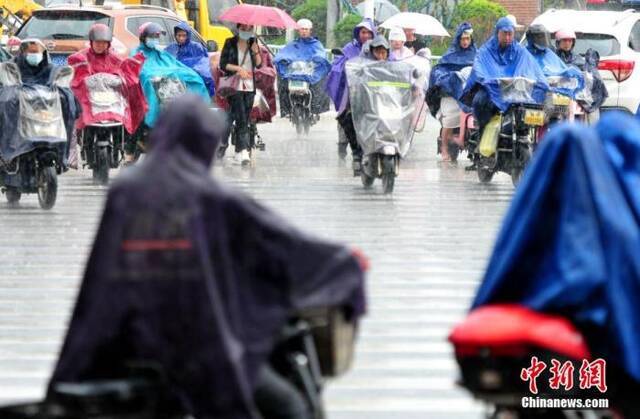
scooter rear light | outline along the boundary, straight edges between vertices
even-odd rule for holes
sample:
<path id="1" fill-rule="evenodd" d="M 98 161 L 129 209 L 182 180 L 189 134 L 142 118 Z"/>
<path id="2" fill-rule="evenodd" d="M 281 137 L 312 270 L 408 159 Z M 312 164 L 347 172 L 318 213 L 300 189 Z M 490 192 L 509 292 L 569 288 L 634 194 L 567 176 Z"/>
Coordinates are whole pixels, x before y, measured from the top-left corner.
<path id="1" fill-rule="evenodd" d="M 635 61 L 621 60 L 614 59 L 612 60 L 603 60 L 599 62 L 598 69 L 611 71 L 616 80 L 620 83 L 628 79 L 632 75 L 635 65 Z"/>

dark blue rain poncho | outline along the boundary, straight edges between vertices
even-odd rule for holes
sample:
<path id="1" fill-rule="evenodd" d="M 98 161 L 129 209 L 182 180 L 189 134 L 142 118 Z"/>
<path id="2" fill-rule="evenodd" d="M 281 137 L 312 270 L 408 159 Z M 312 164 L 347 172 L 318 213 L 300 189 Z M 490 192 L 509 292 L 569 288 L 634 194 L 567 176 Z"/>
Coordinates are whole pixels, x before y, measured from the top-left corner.
<path id="1" fill-rule="evenodd" d="M 565 95 L 574 98 L 577 92 L 584 88 L 584 78 L 582 74 L 577 68 L 568 66 L 557 56 L 553 50 L 547 47 L 542 49 L 535 45 L 532 39 L 527 39 L 527 49 L 538 63 L 543 73 L 546 77 L 559 76 L 577 80 L 577 84 L 575 88 L 571 89 L 559 87 L 550 87 L 551 91 Z"/>
<path id="2" fill-rule="evenodd" d="M 595 128 L 565 124 L 551 131 L 541 144 L 518 188 L 499 235 L 483 281 L 473 304 L 474 308 L 488 304 L 514 302 L 524 304 L 533 310 L 565 316 L 584 332 L 592 354 L 622 369 L 636 380 L 640 380 L 640 233 L 640 124 L 631 117 L 618 113 L 605 114 Z"/>
<path id="3" fill-rule="evenodd" d="M 318 83 L 331 70 L 331 65 L 326 57 L 326 52 L 321 42 L 316 38 L 300 38 L 285 46 L 274 58 L 274 62 L 280 77 L 287 80 L 300 80 L 305 81 L 312 85 Z M 315 64 L 313 74 L 302 74 L 298 72 L 292 72 L 288 65 L 296 61 L 301 61 Z"/>
<path id="4" fill-rule="evenodd" d="M 591 101 L 578 100 L 585 111 L 590 113 L 599 109 L 609 96 L 608 91 L 600 74 L 598 69 L 598 65 L 600 58 L 599 53 L 594 49 L 589 48 L 585 53 L 584 62 L 582 69 L 592 80 L 591 93 Z M 585 85 L 588 89 L 588 84 Z"/>
<path id="5" fill-rule="evenodd" d="M 501 111 L 506 111 L 512 103 L 502 97 L 498 80 L 499 78 L 525 77 L 536 81 L 532 95 L 534 103 L 543 104 L 549 87 L 545 76 L 533 56 L 522 46 L 515 41 L 502 50 L 499 48 L 498 31 L 503 30 L 515 30 L 512 21 L 506 17 L 498 20 L 493 37 L 488 40 L 479 50 L 473 66 L 472 71 L 463 91 L 463 100 L 467 105 L 471 104 L 472 97 L 479 88 L 484 88 L 487 92 L 492 103 Z"/>
<path id="6" fill-rule="evenodd" d="M 430 75 L 429 88 L 439 88 L 446 94 L 456 99 L 460 99 L 464 86 L 463 82 L 456 74 L 456 72 L 473 65 L 477 50 L 473 39 L 471 44 L 468 48 L 464 49 L 460 46 L 460 39 L 465 31 L 472 29 L 472 25 L 467 22 L 463 22 L 457 29 L 454 39 L 446 52 L 439 61 L 437 65 L 433 67 Z"/>
<path id="7" fill-rule="evenodd" d="M 297 311 L 313 307 L 343 306 L 357 318 L 364 313 L 363 273 L 359 263 L 348 248 L 306 235 L 252 199 L 229 189 L 210 177 L 210 167 L 220 140 L 225 132 L 224 116 L 207 108 L 198 97 L 186 95 L 170 103 L 151 135 L 151 151 L 142 163 L 124 172 L 110 188 L 102 219 L 87 266 L 75 307 L 51 383 L 118 377 L 127 361 L 144 361 L 162 366 L 172 391 L 188 414 L 199 419 L 258 419 L 253 397 L 257 373 L 267 359 L 285 322 Z"/>
<path id="8" fill-rule="evenodd" d="M 179 30 L 186 32 L 187 36 L 187 41 L 183 44 L 174 43 L 166 47 L 164 51 L 174 56 L 182 63 L 196 71 L 202 78 L 211 97 L 215 96 L 215 84 L 212 76 L 209 56 L 208 52 L 204 46 L 197 42 L 192 42 L 192 29 L 186 22 L 182 22 L 174 27 L 174 35 Z"/>
<path id="9" fill-rule="evenodd" d="M 21 89 L 27 89 L 31 86 L 39 85 L 52 87 L 58 68 L 49 63 L 49 53 L 45 50 L 43 54 L 43 58 L 38 66 L 30 66 L 23 55 L 19 55 L 13 60 L 19 69 L 23 86 L 10 86 L 0 87 L 0 127 L 0 155 L 4 160 L 9 161 L 23 154 L 30 152 L 36 147 L 37 139 L 31 139 L 23 138 L 18 127 L 20 116 L 19 93 Z M 69 152 L 69 145 L 73 133 L 75 121 L 80 114 L 81 108 L 70 88 L 57 88 L 60 98 L 60 103 L 67 137 L 65 143 L 51 138 L 46 142 L 56 142 L 63 158 L 62 165 L 66 168 Z"/>
<path id="10" fill-rule="evenodd" d="M 376 32 L 375 25 L 371 19 L 365 19 L 355 27 L 353 31 L 353 40 L 351 41 L 342 48 L 343 55 L 335 57 L 325 85 L 326 92 L 333 102 L 336 110 L 341 111 L 344 106 L 344 101 L 348 96 L 347 92 L 346 75 L 344 69 L 346 62 L 350 59 L 359 56 L 362 46 L 359 40 L 359 33 L 362 28 L 370 30 L 375 38 Z"/>
<path id="11" fill-rule="evenodd" d="M 152 80 L 156 77 L 165 76 L 179 79 L 185 84 L 188 91 L 201 97 L 205 103 L 209 104 L 211 100 L 204 82 L 198 73 L 193 70 L 179 61 L 170 54 L 158 49 L 152 49 L 141 43 L 138 48 L 131 53 L 132 56 L 140 52 L 144 55 L 145 59 L 140 76 L 140 80 L 144 94 L 148 104 L 148 110 L 144 122 L 149 127 L 154 127 L 161 110 L 161 105 L 154 88 Z"/>

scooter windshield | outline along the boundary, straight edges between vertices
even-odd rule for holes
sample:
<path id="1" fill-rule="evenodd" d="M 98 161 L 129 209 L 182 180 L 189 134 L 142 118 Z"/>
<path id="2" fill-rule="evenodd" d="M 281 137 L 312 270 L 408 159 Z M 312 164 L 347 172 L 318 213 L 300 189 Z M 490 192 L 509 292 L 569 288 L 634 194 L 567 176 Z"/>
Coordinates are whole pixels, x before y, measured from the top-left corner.
<path id="1" fill-rule="evenodd" d="M 419 81 L 419 75 L 414 66 L 404 61 L 386 61 L 380 62 L 361 57 L 357 57 L 347 62 L 345 69 L 349 88 L 351 111 L 358 142 L 362 147 L 365 154 L 375 153 L 387 146 L 393 146 L 401 156 L 405 156 L 410 147 L 415 127 L 415 120 L 422 98 L 422 88 L 424 81 Z"/>
<path id="2" fill-rule="evenodd" d="M 595 83 L 594 76 L 592 72 L 584 71 L 583 75 L 585 83 L 584 88 L 577 93 L 575 98 L 579 101 L 583 102 L 589 105 L 594 104 L 595 100 L 592 93 L 594 84 Z"/>
<path id="3" fill-rule="evenodd" d="M 535 80 L 523 77 L 508 77 L 497 79 L 499 85 L 502 98 L 505 102 L 516 103 L 534 103 L 536 102 L 533 96 L 533 92 L 536 82 Z"/>
<path id="4" fill-rule="evenodd" d="M 155 91 L 161 106 L 164 107 L 172 100 L 186 93 L 186 86 L 180 79 L 168 77 L 157 77 L 152 80 Z"/>
<path id="5" fill-rule="evenodd" d="M 122 78 L 114 74 L 102 73 L 98 73 L 86 78 L 85 81 L 91 106 L 91 114 L 96 115 L 102 113 L 111 113 L 125 117 L 126 101 L 123 94 L 123 88 L 124 84 Z"/>
<path id="6" fill-rule="evenodd" d="M 560 76 L 550 76 L 546 78 L 549 85 L 552 89 L 560 89 L 573 90 L 577 89 L 579 84 L 576 78 Z"/>
<path id="7" fill-rule="evenodd" d="M 311 61 L 292 61 L 285 69 L 284 74 L 281 74 L 283 78 L 287 79 L 294 76 L 300 76 L 298 77 L 307 76 L 311 76 L 314 74 L 316 67 L 315 63 Z"/>
<path id="8" fill-rule="evenodd" d="M 49 137 L 64 139 L 66 140 L 67 136 L 61 108 L 61 103 L 58 91 L 54 88 L 50 88 L 46 86 L 35 85 L 33 86 L 23 86 L 19 93 L 20 112 L 19 129 L 19 133 L 23 138 L 30 139 Z"/>

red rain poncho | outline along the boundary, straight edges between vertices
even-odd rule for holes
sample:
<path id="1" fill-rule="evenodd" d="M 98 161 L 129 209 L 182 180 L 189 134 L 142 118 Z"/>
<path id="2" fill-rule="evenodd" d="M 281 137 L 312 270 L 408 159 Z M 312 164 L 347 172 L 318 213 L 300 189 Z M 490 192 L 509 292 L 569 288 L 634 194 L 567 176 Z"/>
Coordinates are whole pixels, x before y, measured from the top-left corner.
<path id="1" fill-rule="evenodd" d="M 143 119 L 147 111 L 147 104 L 141 88 L 139 76 L 145 58 L 141 53 L 126 59 L 121 58 L 111 51 L 104 54 L 96 54 L 90 47 L 71 55 L 68 59 L 68 64 L 72 66 L 75 72 L 71 88 L 82 106 L 82 116 L 77 120 L 76 129 L 82 129 L 87 125 L 101 121 L 110 120 L 122 122 L 128 133 L 133 134 Z M 118 76 L 123 81 L 122 88 L 122 93 L 126 101 L 124 114 L 108 111 L 100 111 L 93 114 L 94 108 L 90 101 L 88 88 L 86 82 L 87 78 L 99 73 L 105 73 Z"/>

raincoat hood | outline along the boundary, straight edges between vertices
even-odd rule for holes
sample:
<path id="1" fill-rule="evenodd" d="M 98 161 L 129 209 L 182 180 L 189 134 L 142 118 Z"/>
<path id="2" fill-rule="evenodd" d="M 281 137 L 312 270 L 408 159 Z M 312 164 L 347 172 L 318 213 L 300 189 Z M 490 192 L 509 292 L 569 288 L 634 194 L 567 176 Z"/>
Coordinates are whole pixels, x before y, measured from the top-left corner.
<path id="1" fill-rule="evenodd" d="M 348 96 L 347 90 L 346 76 L 344 71 L 345 63 L 350 59 L 359 56 L 363 45 L 359 41 L 359 32 L 363 27 L 373 32 L 374 38 L 377 34 L 373 20 L 366 18 L 353 29 L 353 39 L 342 48 L 343 55 L 335 57 L 334 61 L 325 85 L 326 92 L 333 102 L 335 107 L 338 112 L 342 112 L 346 106 Z"/>
<path id="2" fill-rule="evenodd" d="M 210 96 L 215 96 L 215 83 L 211 71 L 211 65 L 208 52 L 206 48 L 198 42 L 192 42 L 192 29 L 187 23 L 182 22 L 174 27 L 174 36 L 180 30 L 187 33 L 187 38 L 184 44 L 172 43 L 165 48 L 164 52 L 168 53 L 177 58 L 183 64 L 197 72 L 202 78 L 205 83 Z"/>
<path id="3" fill-rule="evenodd" d="M 30 65 L 26 60 L 26 52 L 21 48 L 19 54 L 16 56 L 15 61 L 19 68 L 21 73 L 22 81 L 25 84 L 39 84 L 46 85 L 50 83 L 51 72 L 54 67 L 50 62 L 49 57 L 49 52 L 41 40 L 34 38 L 23 39 L 21 43 L 23 45 L 30 43 L 36 43 L 40 45 L 43 50 L 43 57 L 41 62 L 36 66 Z"/>
<path id="4" fill-rule="evenodd" d="M 501 111 L 506 111 L 513 102 L 508 98 L 504 98 L 501 92 L 499 79 L 520 77 L 529 79 L 534 81 L 534 86 L 530 95 L 534 103 L 540 104 L 544 102 L 549 87 L 544 74 L 534 57 L 522 46 L 514 41 L 504 48 L 500 48 L 498 40 L 498 31 L 503 30 L 514 30 L 513 21 L 507 18 L 501 18 L 496 25 L 494 36 L 487 41 L 478 51 L 471 73 L 462 93 L 462 99 L 469 106 L 478 87 L 482 87 L 487 90 L 492 101 Z"/>
<path id="5" fill-rule="evenodd" d="M 472 25 L 467 22 L 463 22 L 458 27 L 455 35 L 448 49 L 437 64 L 439 65 L 444 64 L 458 66 L 458 69 L 472 65 L 477 51 L 473 37 L 472 38 L 470 46 L 464 49 L 460 46 L 460 40 L 464 32 L 472 29 Z"/>
<path id="6" fill-rule="evenodd" d="M 219 184 L 211 176 L 207 160 L 224 133 L 224 117 L 212 115 L 198 97 L 184 96 L 169 105 L 152 134 L 148 158 L 123 173 L 112 184 L 61 352 L 50 383 L 105 379 L 122 374 L 128 362 L 144 361 L 161 367 L 171 392 L 178 400 L 186 415 L 203 419 L 259 419 L 253 397 L 258 376 L 288 321 L 302 310 L 326 307 L 345 307 L 357 320 L 365 311 L 362 268 L 350 248 L 308 236 L 252 199 Z"/>
<path id="7" fill-rule="evenodd" d="M 631 117 L 618 113 L 605 114 L 595 128 L 571 124 L 562 125 L 551 131 L 539 147 L 518 188 L 505 219 L 486 272 L 473 304 L 474 308 L 487 304 L 517 302 L 537 311 L 565 316 L 583 331 L 595 328 L 595 339 L 586 338 L 594 358 L 601 357 L 622 368 L 640 382 L 640 361 L 637 350 L 640 345 L 640 330 L 635 326 L 640 320 L 640 196 L 637 186 L 640 176 L 640 124 Z"/>

